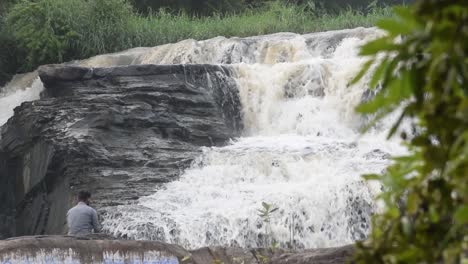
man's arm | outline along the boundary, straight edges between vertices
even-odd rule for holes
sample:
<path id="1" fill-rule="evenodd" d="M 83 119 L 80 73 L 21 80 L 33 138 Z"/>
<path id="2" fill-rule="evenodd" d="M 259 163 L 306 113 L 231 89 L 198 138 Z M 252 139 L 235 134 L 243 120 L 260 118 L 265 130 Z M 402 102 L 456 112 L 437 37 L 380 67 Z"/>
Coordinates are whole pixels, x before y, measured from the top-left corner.
<path id="1" fill-rule="evenodd" d="M 98 218 L 96 210 L 93 209 L 92 219 L 92 223 L 94 231 L 94 233 L 98 233 L 100 232 L 100 228 L 98 220 Z"/>

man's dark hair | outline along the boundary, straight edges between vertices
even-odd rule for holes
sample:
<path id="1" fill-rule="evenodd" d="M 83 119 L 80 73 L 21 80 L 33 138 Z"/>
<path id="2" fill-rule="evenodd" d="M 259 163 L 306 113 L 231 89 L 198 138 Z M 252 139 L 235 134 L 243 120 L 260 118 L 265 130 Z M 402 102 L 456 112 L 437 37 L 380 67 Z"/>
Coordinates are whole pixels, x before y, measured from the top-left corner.
<path id="1" fill-rule="evenodd" d="M 86 201 L 91 197 L 91 193 L 87 191 L 80 191 L 78 194 L 78 200 L 81 201 Z"/>

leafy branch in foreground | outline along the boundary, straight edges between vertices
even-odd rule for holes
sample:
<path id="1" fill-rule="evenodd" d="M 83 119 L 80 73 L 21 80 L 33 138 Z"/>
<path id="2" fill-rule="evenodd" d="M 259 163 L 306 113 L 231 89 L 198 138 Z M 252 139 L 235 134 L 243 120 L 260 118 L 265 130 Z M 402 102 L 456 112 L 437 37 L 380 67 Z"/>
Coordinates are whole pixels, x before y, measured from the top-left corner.
<path id="1" fill-rule="evenodd" d="M 370 84 L 371 88 L 379 85 L 381 89 L 373 100 L 360 105 L 357 110 L 362 113 L 372 115 L 379 119 L 400 107 L 404 108 L 402 114 L 391 130 L 389 137 L 400 131 L 402 121 L 408 121 L 417 132 L 412 136 L 402 131 L 400 136 L 409 149 L 409 155 L 395 158 L 393 164 L 381 175 L 366 175 L 367 179 L 380 180 L 386 189 L 380 198 L 385 204 L 385 210 L 373 218 L 372 231 L 368 241 L 358 243 L 355 261 L 362 263 L 466 263 L 468 248 L 468 85 L 468 1 L 438 1 L 418 0 L 410 8 L 396 8 L 397 17 L 380 21 L 377 25 L 388 33 L 384 36 L 371 42 L 362 47 L 361 54 L 372 57 L 354 81 L 361 79 L 372 67 L 374 71 Z"/>

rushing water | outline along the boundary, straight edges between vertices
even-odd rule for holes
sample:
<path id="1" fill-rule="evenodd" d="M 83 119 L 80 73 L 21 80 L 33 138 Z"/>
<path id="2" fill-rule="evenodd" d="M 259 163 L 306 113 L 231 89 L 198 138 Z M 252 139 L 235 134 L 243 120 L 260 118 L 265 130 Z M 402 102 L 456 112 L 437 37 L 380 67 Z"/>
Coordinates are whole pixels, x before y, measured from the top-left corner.
<path id="1" fill-rule="evenodd" d="M 388 156 L 404 151 L 397 141 L 385 141 L 388 128 L 386 122 L 363 137 L 359 132 L 365 120 L 354 112 L 355 106 L 365 99 L 366 82 L 351 87 L 347 85 L 359 69 L 364 59 L 357 56 L 358 47 L 381 33 L 374 29 L 356 29 L 345 31 L 305 35 L 281 34 L 243 39 L 217 38 L 200 42 L 188 40 L 179 43 L 152 48 L 139 48 L 124 52 L 92 58 L 76 63 L 87 66 L 105 66 L 152 63 L 165 64 L 188 63 L 208 63 L 231 64 L 234 70 L 242 105 L 245 130 L 241 138 L 235 139 L 225 147 L 205 148 L 202 154 L 178 180 L 167 184 L 150 196 L 141 198 L 136 205 L 122 206 L 105 217 L 103 224 L 105 230 L 116 235 L 137 239 L 151 239 L 180 244 L 192 248 L 208 245 L 233 245 L 247 247 L 268 246 L 274 238 L 282 245 L 307 248 L 343 245 L 365 237 L 369 230 L 370 215 L 377 209 L 373 198 L 380 192 L 380 185 L 365 183 L 359 175 L 382 171 L 389 162 Z M 7 107 L 0 103 L 0 125 L 5 121 L 14 105 L 21 101 L 36 99 L 41 89 L 39 81 L 35 81 L 30 88 L 19 90 L 0 99 L 9 103 Z M 280 209 L 271 215 L 271 224 L 264 223 L 257 213 L 264 201 Z"/>
<path id="2" fill-rule="evenodd" d="M 15 107 L 26 101 L 31 101 L 39 99 L 39 96 L 43 89 L 42 82 L 32 73 L 33 77 L 29 76 L 24 76 L 17 81 L 13 81 L 7 86 L 0 90 L 0 127 L 13 115 L 13 111 Z"/>

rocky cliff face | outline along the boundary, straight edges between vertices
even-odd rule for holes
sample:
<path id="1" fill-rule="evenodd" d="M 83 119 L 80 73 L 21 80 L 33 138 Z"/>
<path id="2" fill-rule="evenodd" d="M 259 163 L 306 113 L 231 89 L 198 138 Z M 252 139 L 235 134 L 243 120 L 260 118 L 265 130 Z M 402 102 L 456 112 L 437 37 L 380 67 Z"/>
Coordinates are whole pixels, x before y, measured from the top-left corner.
<path id="1" fill-rule="evenodd" d="M 0 222 L 7 223 L 0 228 L 0 236 L 4 237 L 37 234 L 59 234 L 65 232 L 65 217 L 67 209 L 73 204 L 73 195 L 81 189 L 89 189 L 93 194 L 94 206 L 101 210 L 112 210 L 112 206 L 128 204 L 140 197 L 151 193 L 163 183 L 176 179 L 181 171 L 190 164 L 202 146 L 222 145 L 241 131 L 240 106 L 236 84 L 231 77 L 231 69 L 220 66 L 198 65 L 171 65 L 165 66 L 142 65 L 110 68 L 87 68 L 72 66 L 46 66 L 39 69 L 39 74 L 45 88 L 40 100 L 23 104 L 15 110 L 15 114 L 1 130 L 0 150 Z"/>

